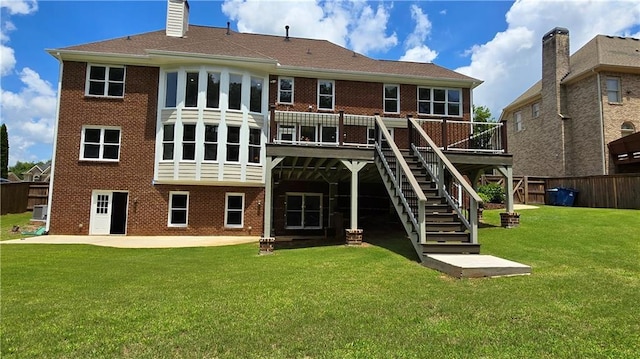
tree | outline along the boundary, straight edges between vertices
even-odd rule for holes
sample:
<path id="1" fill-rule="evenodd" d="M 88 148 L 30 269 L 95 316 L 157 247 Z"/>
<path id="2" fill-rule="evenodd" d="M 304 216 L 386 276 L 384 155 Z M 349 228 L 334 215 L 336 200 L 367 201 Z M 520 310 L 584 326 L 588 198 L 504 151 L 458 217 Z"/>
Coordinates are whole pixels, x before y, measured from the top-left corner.
<path id="1" fill-rule="evenodd" d="M 8 176 L 8 163 L 9 151 L 8 134 L 6 125 L 3 123 L 0 127 L 0 177 L 6 179 Z"/>
<path id="2" fill-rule="evenodd" d="M 484 106 L 477 106 L 473 105 L 473 121 L 476 123 L 486 123 L 488 124 L 474 124 L 472 144 L 473 148 L 478 149 L 492 149 L 492 139 L 495 125 L 489 123 L 495 123 L 496 121 L 492 116 L 488 107 Z"/>

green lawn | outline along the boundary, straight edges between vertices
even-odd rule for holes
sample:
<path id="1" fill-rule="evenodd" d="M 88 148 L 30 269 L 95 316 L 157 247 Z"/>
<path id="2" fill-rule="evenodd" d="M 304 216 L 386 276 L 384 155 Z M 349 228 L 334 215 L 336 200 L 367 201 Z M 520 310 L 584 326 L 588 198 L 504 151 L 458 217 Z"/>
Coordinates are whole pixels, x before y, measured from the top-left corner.
<path id="1" fill-rule="evenodd" d="M 334 246 L 281 250 L 270 256 L 257 256 L 257 245 L 172 249 L 119 249 L 77 245 L 1 245 L 1 358 L 427 358 L 637 358 L 640 351 L 640 211 L 545 207 L 521 212 L 521 227 L 509 230 L 490 226 L 481 229 L 482 252 L 532 265 L 532 276 L 485 279 L 455 280 L 415 263 L 411 245 L 399 236 L 372 240 L 374 245 L 359 247 Z M 498 211 L 486 211 L 485 216 L 488 225 L 499 225 Z"/>
<path id="2" fill-rule="evenodd" d="M 9 214 L 0 216 L 0 240 L 4 240 L 15 239 L 20 238 L 25 236 L 20 233 L 23 231 L 30 231 L 38 227 L 38 225 L 31 225 L 30 221 L 32 217 L 32 212 L 23 212 L 25 213 L 13 214 Z M 21 229 L 17 232 L 12 232 L 12 228 L 17 225 Z"/>

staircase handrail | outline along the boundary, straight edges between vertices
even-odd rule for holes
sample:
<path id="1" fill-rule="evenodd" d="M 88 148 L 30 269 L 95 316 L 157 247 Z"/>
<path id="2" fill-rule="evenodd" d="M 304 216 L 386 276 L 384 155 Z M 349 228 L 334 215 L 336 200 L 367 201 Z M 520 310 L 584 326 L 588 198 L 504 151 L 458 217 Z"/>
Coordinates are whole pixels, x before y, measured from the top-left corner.
<path id="1" fill-rule="evenodd" d="M 477 213 L 478 207 L 482 205 L 483 201 L 477 193 L 435 143 L 426 133 L 422 127 L 418 123 L 415 119 L 408 117 L 409 123 L 413 128 L 426 142 L 432 152 L 436 154 L 440 162 L 462 188 L 468 195 L 471 201 L 469 211 L 469 218 L 464 217 L 457 207 L 456 210 L 461 216 L 465 225 L 469 229 L 471 237 L 471 243 L 477 243 Z M 442 174 L 437 178 L 435 173 L 431 173 L 438 182 L 438 188 L 442 195 L 446 195 L 449 202 L 453 204 L 449 194 L 444 191 Z M 415 143 L 410 145 L 416 150 Z"/>
<path id="2" fill-rule="evenodd" d="M 426 215 L 425 208 L 427 199 L 424 193 L 420 187 L 412 172 L 394 141 L 380 116 L 376 115 L 375 120 L 380 133 L 384 137 L 396 160 L 396 162 L 400 167 L 395 169 L 403 172 L 396 174 L 391 171 L 382 149 L 380 142 L 380 137 L 376 137 L 376 150 L 383 163 L 386 170 L 393 179 L 396 190 L 400 195 L 404 206 L 411 215 L 409 216 L 418 234 L 418 238 L 421 244 L 426 244 L 426 225 L 425 221 Z M 418 214 L 414 213 L 411 207 L 406 200 L 399 183 L 398 178 L 402 173 L 410 185 L 412 190 L 416 195 L 418 202 Z"/>

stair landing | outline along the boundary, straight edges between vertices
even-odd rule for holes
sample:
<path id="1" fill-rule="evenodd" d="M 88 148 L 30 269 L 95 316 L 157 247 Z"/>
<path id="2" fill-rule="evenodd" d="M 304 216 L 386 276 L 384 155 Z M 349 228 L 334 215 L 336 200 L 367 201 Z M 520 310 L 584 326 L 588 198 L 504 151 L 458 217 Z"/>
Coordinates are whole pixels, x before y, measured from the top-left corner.
<path id="1" fill-rule="evenodd" d="M 527 275 L 531 274 L 531 267 L 523 264 L 489 255 L 469 254 L 429 254 L 424 257 L 423 265 L 429 268 L 437 270 L 457 278 L 501 277 L 506 276 Z"/>

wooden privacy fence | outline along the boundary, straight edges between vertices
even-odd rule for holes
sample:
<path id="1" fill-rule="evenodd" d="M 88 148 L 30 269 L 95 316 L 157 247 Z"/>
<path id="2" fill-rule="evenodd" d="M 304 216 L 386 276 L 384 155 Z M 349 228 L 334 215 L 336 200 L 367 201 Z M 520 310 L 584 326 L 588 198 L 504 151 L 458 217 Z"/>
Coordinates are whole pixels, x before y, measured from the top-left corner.
<path id="1" fill-rule="evenodd" d="M 575 197 L 574 206 L 581 207 L 606 208 L 633 209 L 640 209 L 640 174 L 618 174 L 614 175 L 610 175 L 579 177 L 546 178 L 546 188 L 552 188 L 561 187 L 573 189 L 579 191 Z"/>
<path id="2" fill-rule="evenodd" d="M 514 200 L 515 203 L 524 204 L 545 204 L 545 178 L 540 177 L 518 176 L 513 176 Z M 480 185 L 484 185 L 492 183 L 496 183 L 504 187 L 505 178 L 503 176 L 493 175 L 483 175 L 480 180 Z"/>
<path id="3" fill-rule="evenodd" d="M 2 183 L 0 186 L 0 214 L 17 213 L 21 213 L 33 210 L 35 205 L 47 205 L 48 199 L 49 183 L 43 182 L 13 182 L 9 183 Z"/>

